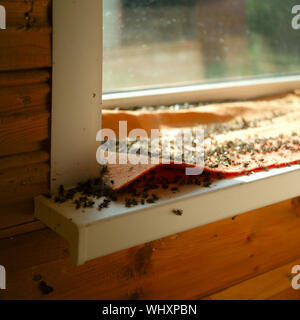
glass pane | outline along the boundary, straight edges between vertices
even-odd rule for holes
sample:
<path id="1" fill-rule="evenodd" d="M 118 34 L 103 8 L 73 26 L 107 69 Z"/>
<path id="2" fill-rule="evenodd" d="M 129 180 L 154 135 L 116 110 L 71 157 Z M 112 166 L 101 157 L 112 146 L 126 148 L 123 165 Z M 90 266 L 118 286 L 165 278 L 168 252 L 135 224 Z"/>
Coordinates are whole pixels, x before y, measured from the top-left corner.
<path id="1" fill-rule="evenodd" d="M 293 17 L 292 8 L 298 0 L 161 0 L 103 0 L 104 6 L 104 61 L 103 88 L 104 92 L 109 92 L 158 87 L 162 87 L 246 78 L 299 73 L 300 69 L 300 30 L 293 30 L 291 22 Z"/>

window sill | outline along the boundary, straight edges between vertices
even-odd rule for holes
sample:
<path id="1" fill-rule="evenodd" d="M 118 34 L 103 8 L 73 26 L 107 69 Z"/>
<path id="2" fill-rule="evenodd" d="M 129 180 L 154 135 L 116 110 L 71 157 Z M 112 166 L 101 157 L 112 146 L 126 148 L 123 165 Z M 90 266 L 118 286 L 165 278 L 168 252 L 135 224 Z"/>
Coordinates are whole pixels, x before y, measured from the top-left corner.
<path id="1" fill-rule="evenodd" d="M 101 199 L 97 200 L 94 208 L 81 209 L 77 210 L 71 202 L 60 204 L 55 203 L 50 199 L 40 196 L 35 199 L 35 216 L 56 232 L 68 240 L 70 244 L 72 262 L 76 265 L 82 264 L 89 260 L 157 239 L 233 216 L 278 202 L 286 200 L 300 195 L 299 185 L 300 177 L 300 164 L 294 166 L 257 173 L 250 176 L 244 176 L 217 181 L 208 188 L 187 185 L 175 194 L 169 190 L 160 192 L 160 200 L 154 204 L 139 205 L 133 208 L 126 208 L 120 203 L 111 203 L 110 207 L 101 211 L 96 210 L 97 204 Z M 172 213 L 172 209 L 183 209 L 182 217 Z"/>
<path id="2" fill-rule="evenodd" d="M 248 100 L 258 98 L 265 96 L 279 95 L 296 89 L 300 87 L 300 75 L 287 75 L 285 76 L 278 76 L 259 78 L 246 79 L 244 80 L 240 79 L 222 82 L 216 82 L 174 87 L 147 89 L 143 90 L 119 92 L 115 93 L 104 93 L 103 96 L 102 108 L 105 109 L 115 108 L 116 106 L 129 109 L 135 106 L 154 105 L 168 105 L 180 103 L 205 101 L 207 102 L 211 101 L 242 100 Z"/>

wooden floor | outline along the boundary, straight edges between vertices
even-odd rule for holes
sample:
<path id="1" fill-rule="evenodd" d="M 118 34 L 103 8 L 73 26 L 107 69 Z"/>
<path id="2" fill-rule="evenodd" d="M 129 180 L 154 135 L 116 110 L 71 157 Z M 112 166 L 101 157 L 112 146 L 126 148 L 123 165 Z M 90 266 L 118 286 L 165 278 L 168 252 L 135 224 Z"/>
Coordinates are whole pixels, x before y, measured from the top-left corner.
<path id="1" fill-rule="evenodd" d="M 7 291 L 0 291 L 0 298 L 5 299 L 300 299 L 300 292 L 291 288 L 291 270 L 294 265 L 300 264 L 300 219 L 299 200 L 283 202 L 178 234 L 93 260 L 79 267 L 72 266 L 69 260 L 68 243 L 49 229 L 37 230 L 0 240 L 1 264 L 5 266 L 7 271 Z M 53 292 L 44 295 L 38 287 L 41 279 L 53 288 Z"/>

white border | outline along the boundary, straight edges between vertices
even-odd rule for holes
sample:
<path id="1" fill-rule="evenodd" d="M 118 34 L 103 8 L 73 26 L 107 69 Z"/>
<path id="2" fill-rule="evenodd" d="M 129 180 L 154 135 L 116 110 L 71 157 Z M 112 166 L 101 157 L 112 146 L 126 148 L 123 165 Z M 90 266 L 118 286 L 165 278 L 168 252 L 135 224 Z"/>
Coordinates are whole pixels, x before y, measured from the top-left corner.
<path id="1" fill-rule="evenodd" d="M 102 78 L 102 0 L 53 0 L 53 57 L 52 110 L 51 157 L 51 190 L 56 190 L 61 183 L 67 186 L 75 184 L 79 181 L 97 175 L 96 151 L 97 147 L 96 134 L 100 128 L 101 114 Z"/>

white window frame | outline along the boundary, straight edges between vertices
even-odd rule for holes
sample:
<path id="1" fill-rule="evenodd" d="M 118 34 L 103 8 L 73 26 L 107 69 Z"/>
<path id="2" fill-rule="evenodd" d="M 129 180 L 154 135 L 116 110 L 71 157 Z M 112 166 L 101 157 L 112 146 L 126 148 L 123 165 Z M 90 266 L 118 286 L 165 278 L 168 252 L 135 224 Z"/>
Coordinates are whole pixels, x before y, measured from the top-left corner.
<path id="1" fill-rule="evenodd" d="M 293 91 L 296 88 L 300 88 L 300 75 L 290 75 L 288 76 L 268 77 L 260 79 L 249 79 L 212 83 L 177 87 L 173 87 L 133 91 L 114 93 L 105 93 L 101 96 L 103 97 L 102 109 L 110 109 L 116 107 L 131 108 L 137 106 L 165 105 L 178 104 L 187 102 L 192 103 L 196 103 L 201 101 L 206 102 L 226 101 L 227 100 L 243 100 L 254 99 L 265 96 L 271 96 Z"/>
<path id="2" fill-rule="evenodd" d="M 101 108 L 124 107 L 139 105 L 168 104 L 201 101 L 212 101 L 232 99 L 248 99 L 291 91 L 300 87 L 300 76 L 290 76 L 286 77 L 200 85 L 187 87 L 158 89 L 103 95 L 103 104 L 101 104 L 102 90 L 102 0 L 53 0 L 53 64 L 51 158 L 51 190 L 56 191 L 59 185 L 72 186 L 78 182 L 97 175 L 98 165 L 96 161 L 96 151 L 98 146 L 96 136 L 101 124 Z M 297 196 L 299 195 L 300 165 L 282 169 L 279 174 L 262 172 L 252 176 L 246 176 L 226 181 L 221 180 L 219 186 L 210 191 L 199 188 L 188 193 L 151 205 L 129 209 L 115 206 L 100 214 L 96 209 L 84 214 L 75 211 L 74 205 L 69 204 L 59 205 L 44 197 L 38 197 L 35 202 L 35 215 L 47 225 L 70 241 L 71 249 L 71 257 L 74 264 L 81 264 L 88 260 L 142 243 L 192 228 Z M 179 220 L 169 220 L 179 218 L 170 213 L 175 204 L 179 206 L 186 212 Z M 281 185 L 289 185 L 282 191 Z M 220 202 L 223 206 L 220 211 Z"/>
<path id="3" fill-rule="evenodd" d="M 100 129 L 101 123 L 102 77 L 102 0 L 53 0 L 53 67 L 52 90 L 51 167 L 51 190 L 55 191 L 60 184 L 67 186 L 73 185 L 80 181 L 97 175 L 96 154 L 97 145 L 96 138 L 96 133 Z"/>

